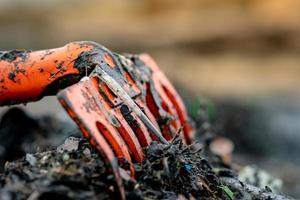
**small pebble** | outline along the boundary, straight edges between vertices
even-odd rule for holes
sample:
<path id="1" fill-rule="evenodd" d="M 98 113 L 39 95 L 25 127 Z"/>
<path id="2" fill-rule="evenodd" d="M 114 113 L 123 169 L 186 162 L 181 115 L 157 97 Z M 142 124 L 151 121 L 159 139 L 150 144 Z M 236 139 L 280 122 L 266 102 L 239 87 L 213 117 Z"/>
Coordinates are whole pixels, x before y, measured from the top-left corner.
<path id="1" fill-rule="evenodd" d="M 90 149 L 86 148 L 85 148 L 83 152 L 83 153 L 86 157 L 90 157 L 91 156 L 91 152 Z"/>
<path id="2" fill-rule="evenodd" d="M 80 138 L 72 137 L 68 137 L 70 138 L 67 138 L 63 144 L 57 147 L 57 152 L 62 153 L 66 151 L 66 152 L 70 152 L 78 150 L 78 149 Z"/>
<path id="3" fill-rule="evenodd" d="M 62 157 L 63 161 L 66 161 L 70 159 L 70 157 L 68 153 L 64 153 L 66 154 L 63 154 L 63 159 Z"/>
<path id="4" fill-rule="evenodd" d="M 37 160 L 32 154 L 28 154 L 28 152 L 25 157 L 26 161 L 32 166 L 35 166 L 37 162 Z"/>

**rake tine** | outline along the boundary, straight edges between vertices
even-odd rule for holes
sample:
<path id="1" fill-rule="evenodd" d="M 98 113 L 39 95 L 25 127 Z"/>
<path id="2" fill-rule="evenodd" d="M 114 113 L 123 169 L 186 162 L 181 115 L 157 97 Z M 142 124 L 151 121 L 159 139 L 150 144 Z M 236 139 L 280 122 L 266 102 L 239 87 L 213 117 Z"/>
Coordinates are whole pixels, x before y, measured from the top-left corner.
<path id="1" fill-rule="evenodd" d="M 156 63 L 149 55 L 145 54 L 141 54 L 139 58 L 145 63 L 147 63 L 147 64 L 152 71 L 153 75 L 152 79 L 156 79 L 157 86 L 156 90 L 160 90 L 160 95 L 166 94 L 166 97 L 161 96 L 162 99 L 169 100 L 174 107 L 175 109 L 175 115 L 179 117 L 179 119 L 180 123 L 183 128 L 183 135 L 187 144 L 189 144 L 193 141 L 194 132 L 193 128 L 189 122 L 187 113 L 184 105 L 180 97 L 177 93 L 175 89 L 170 82 L 159 68 Z"/>
<path id="2" fill-rule="evenodd" d="M 97 76 L 105 83 L 107 84 L 107 85 L 124 103 L 126 105 L 138 116 L 145 125 L 152 133 L 156 135 L 159 140 L 164 144 L 169 144 L 169 142 L 163 137 L 161 133 L 152 123 L 148 118 L 141 110 L 127 93 L 120 85 L 117 81 L 116 81 L 103 70 L 98 66 L 97 65 L 94 71 Z"/>

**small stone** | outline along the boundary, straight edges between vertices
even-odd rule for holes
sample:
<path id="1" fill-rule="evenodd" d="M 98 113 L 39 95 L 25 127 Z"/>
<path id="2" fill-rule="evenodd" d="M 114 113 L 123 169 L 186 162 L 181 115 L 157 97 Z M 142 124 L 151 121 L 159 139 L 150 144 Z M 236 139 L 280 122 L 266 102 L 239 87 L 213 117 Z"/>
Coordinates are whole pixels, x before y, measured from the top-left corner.
<path id="1" fill-rule="evenodd" d="M 66 151 L 66 152 L 70 152 L 78 150 L 80 138 L 72 137 L 68 137 L 70 138 L 67 138 L 63 144 L 57 147 L 57 152 L 62 153 Z"/>
<path id="2" fill-rule="evenodd" d="M 90 157 L 91 156 L 91 152 L 90 149 L 86 148 L 85 148 L 83 152 L 83 153 L 86 157 Z"/>
<path id="3" fill-rule="evenodd" d="M 70 157 L 68 153 L 64 153 L 66 154 L 63 154 L 63 159 L 62 157 L 63 161 L 66 161 L 70 159 Z"/>
<path id="4" fill-rule="evenodd" d="M 135 184 L 134 189 L 136 190 L 140 188 L 140 184 L 136 183 L 138 184 Z"/>
<path id="5" fill-rule="evenodd" d="M 45 164 L 47 161 L 49 157 L 50 156 L 46 155 L 42 157 L 40 161 L 40 163 Z"/>
<path id="6" fill-rule="evenodd" d="M 28 154 L 28 152 L 25 157 L 26 161 L 32 166 L 35 166 L 37 162 L 37 160 L 32 154 Z"/>
<path id="7" fill-rule="evenodd" d="M 111 186 L 109 186 L 109 190 L 113 192 L 114 192 L 114 188 L 111 184 Z"/>

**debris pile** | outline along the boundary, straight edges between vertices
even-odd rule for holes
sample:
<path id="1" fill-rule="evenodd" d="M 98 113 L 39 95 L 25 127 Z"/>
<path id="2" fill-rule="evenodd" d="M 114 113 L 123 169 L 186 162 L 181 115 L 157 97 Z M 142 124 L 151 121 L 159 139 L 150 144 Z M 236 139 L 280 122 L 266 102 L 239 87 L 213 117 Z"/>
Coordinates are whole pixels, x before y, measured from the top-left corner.
<path id="1" fill-rule="evenodd" d="M 114 197 L 113 180 L 112 176 L 107 173 L 105 166 L 98 154 L 93 150 L 85 139 L 70 137 L 64 143 L 55 150 L 51 150 L 43 152 L 38 152 L 34 154 L 28 154 L 23 158 L 17 161 L 11 162 L 7 162 L 5 166 L 5 172 L 1 177 L 1 182 L 0 197 L 4 197 L 7 199 L 49 199 L 53 198 L 76 199 L 108 199 Z M 145 160 L 140 164 L 135 164 L 136 172 L 136 180 L 131 179 L 126 172 L 122 170 L 122 177 L 124 180 L 128 199 L 143 199 L 146 197 L 153 199 L 164 199 L 177 198 L 179 195 L 186 198 L 219 199 L 229 199 L 222 188 L 222 184 L 220 180 L 214 172 L 208 161 L 200 156 L 201 151 L 197 150 L 193 151 L 190 147 L 184 145 L 180 139 L 176 138 L 171 145 L 164 145 L 153 142 L 145 151 Z"/>
<path id="2" fill-rule="evenodd" d="M 42 152 L 38 152 L 33 154 L 28 154 L 23 158 L 17 161 L 11 162 L 7 162 L 5 165 L 5 171 L 0 180 L 1 184 L 0 195 L 0 199 L 5 199 L 9 200 L 18 199 L 28 199 L 32 200 L 37 199 L 53 199 L 57 198 L 62 199 L 101 199 L 109 198 L 109 194 L 114 191 L 109 190 L 112 188 L 113 180 L 111 176 L 107 173 L 101 158 L 98 155 L 90 146 L 86 140 L 72 137 L 67 139 L 64 145 L 60 146 L 57 150 L 55 149 Z M 74 140 L 78 142 L 76 146 Z M 63 149 L 65 145 L 66 149 Z"/>
<path id="3" fill-rule="evenodd" d="M 145 151 L 146 156 L 141 165 L 136 165 L 137 180 L 137 184 L 134 185 L 135 188 L 128 194 L 136 197 L 137 195 L 141 199 L 146 196 L 153 199 L 175 199 L 179 197 L 190 199 L 192 198 L 197 199 L 230 199 L 228 197 L 222 188 L 222 183 L 217 175 L 214 171 L 209 161 L 202 156 L 201 149 L 196 150 L 189 146 L 184 145 L 181 139 L 175 138 L 171 144 L 172 145 L 164 145 L 153 142 Z"/>
<path id="4" fill-rule="evenodd" d="M 273 193 L 269 187 L 259 188 L 240 181 L 236 170 L 224 155 L 217 155 L 211 151 L 211 144 L 214 140 L 212 134 L 213 128 L 204 116 L 200 119 L 196 122 L 198 126 L 198 131 L 202 129 L 202 135 L 205 136 L 202 140 L 191 145 L 185 145 L 179 137 L 174 137 L 169 145 L 160 144 L 156 142 L 152 142 L 148 147 L 144 149 L 145 157 L 141 164 L 135 164 L 135 179 L 132 178 L 126 170 L 126 160 L 120 160 L 120 173 L 125 187 L 127 199 L 205 199 L 224 200 L 243 199 L 255 199 L 259 200 L 274 199 L 284 200 L 288 198 Z M 85 138 L 73 137 L 68 137 L 63 144 L 55 148 L 44 150 L 39 149 L 34 153 L 28 153 L 18 160 L 5 163 L 4 171 L 0 176 L 0 199 L 11 200 L 27 199 L 31 200 L 70 199 L 82 200 L 91 199 L 115 199 L 117 198 L 114 186 L 114 178 L 110 171 L 105 165 L 103 160 L 97 152 L 88 142 Z"/>
<path id="5" fill-rule="evenodd" d="M 217 164 L 216 160 L 222 161 L 216 157 L 205 157 L 205 152 L 192 146 L 185 146 L 179 138 L 175 138 L 171 145 L 164 145 L 153 142 L 149 147 L 145 149 L 145 160 L 140 164 L 135 164 L 136 172 L 136 180 L 132 179 L 125 170 L 121 169 L 121 173 L 125 186 L 127 199 L 230 199 L 246 199 L 254 196 L 252 192 L 256 190 L 260 193 L 255 197 L 258 199 L 266 199 L 258 197 L 263 194 L 267 197 L 273 195 L 270 190 L 264 189 L 260 190 L 251 188 L 246 190 L 246 184 L 240 187 L 236 186 L 239 182 L 236 177 L 235 173 L 227 166 L 221 163 Z M 114 191 L 114 180 L 112 176 L 108 171 L 99 155 L 89 144 L 86 139 L 70 137 L 64 143 L 56 149 L 28 154 L 20 160 L 5 163 L 5 172 L 0 176 L 0 199 L 12 200 L 17 199 L 31 199 L 29 200 L 48 199 L 112 199 L 116 198 Z"/>

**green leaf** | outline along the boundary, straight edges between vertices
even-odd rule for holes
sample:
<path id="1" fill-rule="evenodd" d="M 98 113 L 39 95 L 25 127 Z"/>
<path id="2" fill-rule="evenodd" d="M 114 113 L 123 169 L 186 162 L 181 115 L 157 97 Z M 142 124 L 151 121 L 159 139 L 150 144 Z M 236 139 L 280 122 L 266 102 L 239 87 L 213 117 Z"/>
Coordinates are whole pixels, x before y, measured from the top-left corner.
<path id="1" fill-rule="evenodd" d="M 227 187 L 229 186 L 222 185 L 221 188 L 227 195 L 231 200 L 233 200 L 234 196 L 234 193 Z"/>
<path id="2" fill-rule="evenodd" d="M 206 108 L 208 116 L 209 121 L 212 122 L 215 120 L 217 114 L 215 106 L 211 101 L 207 101 L 206 104 Z"/>
<path id="3" fill-rule="evenodd" d="M 201 105 L 201 98 L 198 96 L 194 98 L 188 105 L 188 112 L 193 119 L 196 119 L 197 117 L 198 111 Z"/>

